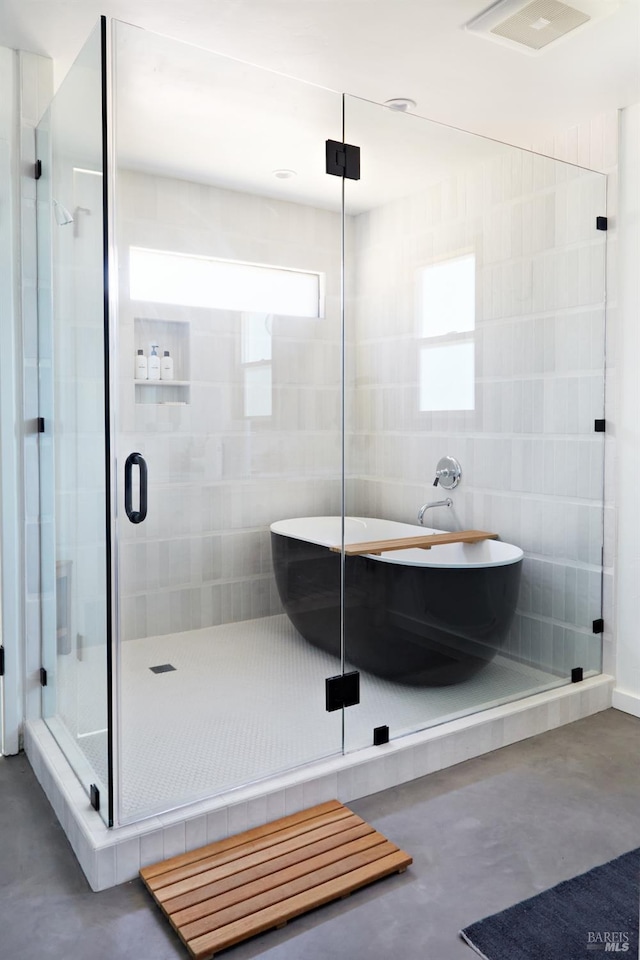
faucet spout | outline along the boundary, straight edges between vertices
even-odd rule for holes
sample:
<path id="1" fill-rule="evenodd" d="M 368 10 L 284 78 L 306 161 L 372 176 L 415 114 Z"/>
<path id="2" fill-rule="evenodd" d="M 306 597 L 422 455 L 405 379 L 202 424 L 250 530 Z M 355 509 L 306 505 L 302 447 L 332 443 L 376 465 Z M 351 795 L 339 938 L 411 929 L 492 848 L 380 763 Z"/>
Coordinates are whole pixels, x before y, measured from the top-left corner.
<path id="1" fill-rule="evenodd" d="M 422 526 L 424 522 L 424 515 L 427 509 L 438 507 L 452 507 L 453 502 L 451 498 L 447 498 L 442 500 L 426 503 L 422 505 L 418 513 L 418 521 Z"/>

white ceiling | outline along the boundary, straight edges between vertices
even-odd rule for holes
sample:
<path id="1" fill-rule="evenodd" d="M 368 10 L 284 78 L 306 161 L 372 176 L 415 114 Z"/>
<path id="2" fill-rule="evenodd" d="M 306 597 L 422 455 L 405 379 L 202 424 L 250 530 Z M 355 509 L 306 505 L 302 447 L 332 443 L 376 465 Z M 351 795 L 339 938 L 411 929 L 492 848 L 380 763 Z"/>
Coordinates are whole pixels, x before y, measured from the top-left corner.
<path id="1" fill-rule="evenodd" d="M 0 44 L 48 55 L 54 60 L 56 81 L 60 82 L 101 13 L 109 15 L 217 52 L 325 86 L 377 101 L 405 95 L 417 101 L 420 115 L 523 146 L 605 111 L 640 101 L 640 0 L 626 0 L 612 15 L 588 25 L 533 57 L 485 40 L 463 30 L 461 26 L 489 5 L 487 0 L 0 0 Z"/>

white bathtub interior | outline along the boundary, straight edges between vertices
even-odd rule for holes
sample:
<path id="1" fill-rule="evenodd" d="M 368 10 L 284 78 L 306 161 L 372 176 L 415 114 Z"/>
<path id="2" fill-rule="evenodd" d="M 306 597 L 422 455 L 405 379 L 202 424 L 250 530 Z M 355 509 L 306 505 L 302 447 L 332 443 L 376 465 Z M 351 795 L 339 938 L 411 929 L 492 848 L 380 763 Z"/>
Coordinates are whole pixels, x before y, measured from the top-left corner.
<path id="1" fill-rule="evenodd" d="M 489 538 L 476 543 L 456 543 L 437 545 L 425 549 L 417 548 L 383 550 L 380 554 L 368 554 L 363 550 L 363 556 L 382 562 L 433 568 L 462 569 L 499 566 L 519 562 L 524 556 L 521 548 L 497 539 Z M 344 520 L 344 545 L 349 545 L 379 541 L 410 538 L 450 532 L 445 530 L 376 518 L 346 516 Z M 270 525 L 271 532 L 277 534 L 340 550 L 342 546 L 342 517 L 310 517 L 276 521 Z"/>

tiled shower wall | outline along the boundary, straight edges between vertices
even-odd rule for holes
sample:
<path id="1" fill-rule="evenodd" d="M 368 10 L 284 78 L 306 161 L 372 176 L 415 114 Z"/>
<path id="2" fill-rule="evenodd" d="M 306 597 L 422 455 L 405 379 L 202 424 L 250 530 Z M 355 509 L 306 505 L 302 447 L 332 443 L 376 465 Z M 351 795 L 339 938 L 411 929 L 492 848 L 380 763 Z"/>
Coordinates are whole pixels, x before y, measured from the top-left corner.
<path id="1" fill-rule="evenodd" d="M 617 535 L 618 516 L 627 517 L 629 506 L 620 487 L 618 473 L 620 444 L 626 450 L 628 439 L 620 428 L 621 394 L 624 384 L 620 373 L 621 355 L 627 336 L 633 337 L 637 321 L 636 312 L 620 299 L 618 289 L 619 261 L 619 152 L 619 112 L 613 110 L 596 116 L 567 129 L 560 130 L 553 136 L 529 145 L 533 150 L 566 162 L 577 164 L 607 174 L 607 213 L 609 221 L 607 236 L 606 259 L 607 300 L 606 309 L 606 374 L 605 407 L 606 428 L 605 439 L 603 582 L 603 672 L 618 676 L 616 657 L 617 629 L 617 584 L 624 582 L 624 590 L 628 585 L 628 570 L 619 565 Z"/>
<path id="2" fill-rule="evenodd" d="M 122 426 L 118 441 L 119 470 L 129 452 L 140 451 L 148 462 L 150 482 L 149 516 L 143 525 L 134 526 L 119 517 L 119 559 L 123 638 L 151 636 L 273 614 L 281 611 L 272 573 L 269 524 L 287 517 L 340 513 L 340 213 L 121 169 L 118 179 L 120 301 L 118 325 L 120 368 L 118 423 Z M 245 418 L 242 407 L 241 315 L 235 312 L 132 302 L 129 296 L 128 249 L 133 246 L 322 272 L 325 277 L 325 316 L 317 319 L 272 316 L 273 415 Z M 179 322 L 189 357 L 188 403 L 136 403 L 134 360 L 136 342 L 135 318 Z"/>
<path id="3" fill-rule="evenodd" d="M 602 371 L 604 356 L 604 235 L 593 230 L 593 210 L 605 209 L 602 179 L 515 149 L 482 172 L 458 173 L 454 181 L 432 186 L 427 246 L 438 259 L 474 248 L 479 278 L 476 348 L 477 404 L 473 413 L 418 413 L 415 311 L 399 308 L 396 317 L 378 308 L 418 264 L 405 254 L 416 249 L 416 234 L 403 228 L 395 259 L 389 256 L 390 221 L 402 223 L 402 201 L 355 218 L 352 250 L 358 308 L 346 316 L 358 348 L 349 348 L 357 398 L 347 456 L 348 512 L 413 521 L 421 503 L 438 495 L 431 485 L 437 458 L 448 452 L 460 458 L 465 474 L 451 513 L 433 511 L 433 526 L 490 528 L 527 551 L 521 601 L 508 648 L 514 656 L 565 673 L 575 665 L 598 670 L 600 638 L 591 634 L 591 621 L 600 615 L 600 553 L 602 533 L 602 438 L 592 434 L 593 419 L 603 414 Z M 120 526 L 124 637 L 152 635 L 280 612 L 271 572 L 268 524 L 279 517 L 339 511 L 339 341 L 337 305 L 337 214 L 123 170 L 120 176 L 120 251 L 132 244 L 258 262 L 270 262 L 326 271 L 328 308 L 325 322 L 277 318 L 274 333 L 274 415 L 272 423 L 238 420 L 238 315 L 129 302 L 126 257 L 120 263 L 120 357 L 123 372 L 133 366 L 134 316 L 186 322 L 191 343 L 191 403 L 184 406 L 135 404 L 132 379 L 121 377 L 121 455 L 139 448 L 153 465 L 156 502 L 143 529 Z M 597 128 L 602 139 L 612 131 L 604 125 Z"/>
<path id="4" fill-rule="evenodd" d="M 451 493 L 455 506 L 429 511 L 425 523 L 445 529 L 476 528 L 491 530 L 526 550 L 519 606 L 508 643 L 509 654 L 565 675 L 575 666 L 600 670 L 600 638 L 592 635 L 592 621 L 600 616 L 603 471 L 603 435 L 594 434 L 594 419 L 603 417 L 605 234 L 596 230 L 595 216 L 606 213 L 604 177 L 515 149 L 431 186 L 424 194 L 388 204 L 356 218 L 356 396 L 358 453 L 353 462 L 359 475 L 350 510 L 414 523 L 420 504 L 446 495 L 432 486 L 438 458 L 452 454 L 462 463 L 461 487 Z M 419 412 L 418 363 L 420 345 L 414 293 L 418 268 L 471 251 L 476 255 L 475 408 L 469 411 Z"/>

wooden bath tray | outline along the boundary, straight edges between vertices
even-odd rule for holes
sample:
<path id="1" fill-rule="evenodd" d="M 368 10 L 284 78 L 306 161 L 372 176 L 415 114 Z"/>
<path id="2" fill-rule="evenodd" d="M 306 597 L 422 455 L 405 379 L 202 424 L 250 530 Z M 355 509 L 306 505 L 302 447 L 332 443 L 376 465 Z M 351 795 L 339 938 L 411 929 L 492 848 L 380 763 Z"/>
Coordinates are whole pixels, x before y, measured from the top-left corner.
<path id="1" fill-rule="evenodd" d="M 314 908 L 347 895 L 361 887 L 390 874 L 404 871 L 412 859 L 345 806 L 334 800 L 140 870 L 140 876 L 194 958 L 201 960 L 212 957 L 216 952 L 271 928 L 284 926 L 287 921 Z"/>
<path id="2" fill-rule="evenodd" d="M 433 546 L 456 543 L 475 543 L 490 539 L 497 539 L 499 534 L 476 530 L 468 530 L 464 531 L 451 532 L 395 539 L 346 544 L 344 548 L 345 555 L 350 556 L 366 554 L 377 555 L 387 551 L 408 549 L 412 548 L 429 549 Z M 334 552 L 342 553 L 342 548 L 338 545 L 330 548 Z"/>

